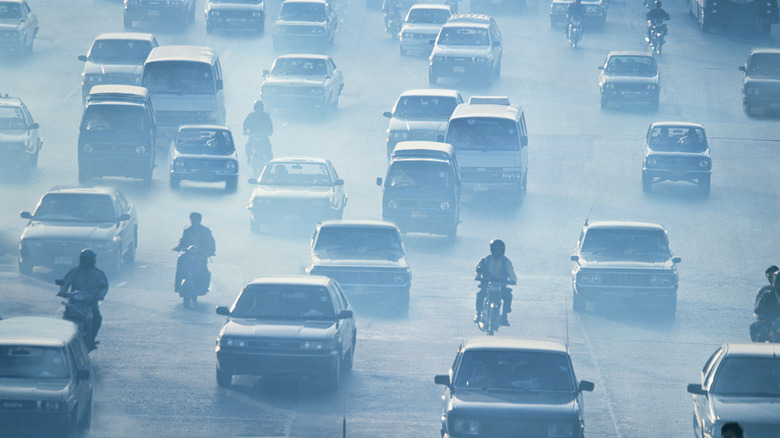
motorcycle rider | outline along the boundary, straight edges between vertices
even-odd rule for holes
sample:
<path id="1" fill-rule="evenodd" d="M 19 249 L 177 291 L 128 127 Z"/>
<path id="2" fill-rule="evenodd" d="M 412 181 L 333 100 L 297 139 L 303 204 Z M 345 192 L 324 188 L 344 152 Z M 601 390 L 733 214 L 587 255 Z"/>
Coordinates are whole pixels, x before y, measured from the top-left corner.
<path id="1" fill-rule="evenodd" d="M 102 316 L 100 312 L 98 302 L 103 300 L 108 291 L 108 281 L 103 271 L 96 267 L 96 260 L 97 256 L 94 250 L 88 248 L 82 250 L 79 257 L 79 265 L 73 268 L 65 275 L 57 295 L 63 297 L 70 291 L 79 291 L 88 295 L 92 298 L 89 303 L 93 314 L 92 329 L 85 340 L 90 350 L 97 349 L 95 339 L 102 322 Z"/>
<path id="2" fill-rule="evenodd" d="M 651 29 L 656 25 L 661 31 L 662 38 L 667 34 L 667 26 L 662 22 L 670 20 L 670 15 L 661 7 L 662 5 L 661 1 L 656 0 L 654 4 L 654 9 L 647 12 L 646 17 L 648 23 L 646 41 L 649 42 L 651 35 Z"/>
<path id="3" fill-rule="evenodd" d="M 771 321 L 780 318 L 780 284 L 777 267 L 773 265 L 765 271 L 770 282 L 770 286 L 765 286 L 760 289 L 755 303 L 754 314 L 756 320 L 750 325 L 750 334 L 752 342 L 760 342 L 766 339 L 771 326 Z"/>
<path id="4" fill-rule="evenodd" d="M 568 6 L 566 11 L 566 15 L 564 23 L 564 31 L 567 38 L 569 38 L 569 26 L 572 21 L 579 21 L 581 24 L 584 13 L 584 7 L 582 4 L 581 0 L 573 0 Z"/>
<path id="5" fill-rule="evenodd" d="M 199 261 L 203 266 L 207 265 L 208 257 L 215 255 L 215 241 L 209 228 L 201 224 L 202 220 L 202 215 L 197 212 L 192 212 L 189 217 L 192 224 L 185 228 L 177 245 L 173 250 L 176 251 L 183 251 L 192 246 L 196 246 L 199 250 L 195 253 L 199 257 L 203 258 Z M 183 258 L 179 257 L 177 265 L 175 280 L 175 291 L 179 293 L 179 288 L 181 283 L 183 272 L 182 262 Z"/>
<path id="6" fill-rule="evenodd" d="M 243 124 L 243 133 L 249 136 L 245 150 L 248 165 L 253 166 L 256 176 L 261 171 L 263 166 L 272 158 L 272 147 L 269 138 L 273 133 L 273 123 L 269 114 L 264 111 L 264 105 L 263 101 L 258 99 L 254 102 L 253 111 L 247 115 Z"/>
<path id="7" fill-rule="evenodd" d="M 501 325 L 509 326 L 507 316 L 511 311 L 512 294 L 511 289 L 505 286 L 516 284 L 517 279 L 513 267 L 512 262 L 504 255 L 506 247 L 504 242 L 499 239 L 495 239 L 490 242 L 490 255 L 483 257 L 479 262 L 476 268 L 476 273 L 475 280 L 480 281 L 479 289 L 476 299 L 476 315 L 473 322 L 478 322 L 480 317 L 480 312 L 487 293 L 488 280 L 497 281 L 503 283 L 501 298 L 503 302 L 503 311 L 501 315 Z"/>
<path id="8" fill-rule="evenodd" d="M 391 17 L 396 20 L 396 22 L 400 24 L 402 20 L 402 8 L 401 0 L 383 0 L 382 10 L 384 14 L 384 18 L 386 30 L 390 32 L 389 24 Z"/>

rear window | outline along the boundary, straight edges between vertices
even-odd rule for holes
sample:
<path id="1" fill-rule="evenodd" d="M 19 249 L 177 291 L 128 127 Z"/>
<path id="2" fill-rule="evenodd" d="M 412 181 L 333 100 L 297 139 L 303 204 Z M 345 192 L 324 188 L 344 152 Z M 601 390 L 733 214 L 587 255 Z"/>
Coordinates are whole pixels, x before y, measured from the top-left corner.
<path id="1" fill-rule="evenodd" d="M 141 86 L 148 88 L 151 93 L 162 94 L 215 94 L 215 81 L 209 64 L 191 61 L 166 61 L 148 63 L 144 66 Z"/>
<path id="2" fill-rule="evenodd" d="M 437 44 L 444 45 L 456 45 L 479 46 L 486 46 L 490 45 L 490 39 L 486 28 L 462 27 L 446 27 L 441 30 L 437 40 Z"/>
<path id="3" fill-rule="evenodd" d="M 505 151 L 515 151 L 520 149 L 520 143 L 516 123 L 512 120 L 499 118 L 479 117 L 470 117 L 450 120 L 447 133 L 446 142 L 451 144 L 455 150 Z"/>
<path id="4" fill-rule="evenodd" d="M 314 249 L 318 251 L 348 252 L 371 255 L 373 253 L 397 253 L 403 250 L 400 235 L 396 229 L 380 227 L 345 227 L 339 226 L 327 227 L 320 228 Z"/>
<path id="5" fill-rule="evenodd" d="M 0 346 L 0 378 L 41 379 L 67 379 L 70 375 L 63 348 L 27 346 Z"/>

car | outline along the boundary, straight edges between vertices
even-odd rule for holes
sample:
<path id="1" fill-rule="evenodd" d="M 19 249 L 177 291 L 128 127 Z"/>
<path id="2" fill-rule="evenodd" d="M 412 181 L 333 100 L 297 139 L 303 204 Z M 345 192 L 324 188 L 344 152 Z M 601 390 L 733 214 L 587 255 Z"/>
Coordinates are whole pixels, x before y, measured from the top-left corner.
<path id="1" fill-rule="evenodd" d="M 274 62 L 270 71 L 263 70 L 263 82 L 261 86 L 261 97 L 267 110 L 279 109 L 284 110 L 307 110 L 336 111 L 344 85 L 344 78 L 342 73 L 330 56 L 311 54 L 292 54 L 277 57 Z"/>
<path id="2" fill-rule="evenodd" d="M 31 173 L 37 167 L 39 155 L 43 142 L 39 134 L 39 124 L 35 122 L 29 110 L 19 97 L 0 96 L 0 151 L 2 151 L 2 160 L 0 160 L 0 168 L 5 170 L 18 169 L 27 174 Z"/>
<path id="3" fill-rule="evenodd" d="M 3 435 L 24 432 L 26 436 L 78 436 L 89 431 L 92 419 L 93 369 L 86 344 L 77 326 L 72 322 L 58 318 L 35 316 L 21 316 L 0 320 L 0 401 L 0 421 L 3 425 Z"/>
<path id="4" fill-rule="evenodd" d="M 446 387 L 442 397 L 441 436 L 445 438 L 530 436 L 539 437 L 584 437 L 584 415 L 583 392 L 594 390 L 594 384 L 586 380 L 577 381 L 567 346 L 559 341 L 515 338 L 511 337 L 480 337 L 467 339 L 459 346 L 453 365 L 448 374 L 435 375 L 434 382 Z"/>
<path id="5" fill-rule="evenodd" d="M 400 95 L 391 111 L 384 112 L 383 116 L 390 119 L 386 137 L 386 149 L 388 162 L 396 144 L 400 141 L 410 141 L 414 140 L 429 141 L 436 141 L 446 133 L 448 121 L 455 108 L 464 101 L 460 92 L 453 89 L 440 89 L 414 89 L 405 91 Z"/>
<path id="6" fill-rule="evenodd" d="M 357 331 L 353 311 L 337 282 L 327 277 L 313 276 L 297 276 L 293 277 L 272 277 L 255 279 L 245 286 L 231 307 L 218 306 L 215 313 L 228 317 L 218 334 L 216 345 L 216 377 L 219 387 L 231 387 L 234 375 L 310 378 L 333 390 L 339 387 L 342 374 L 352 370 L 357 337 Z"/>
<path id="7" fill-rule="evenodd" d="M 400 53 L 403 57 L 412 51 L 430 54 L 432 48 L 431 41 L 435 39 L 444 23 L 449 19 L 452 14 L 448 5 L 440 4 L 424 4 L 420 3 L 412 6 L 408 11 L 400 32 Z"/>
<path id="8" fill-rule="evenodd" d="M 194 21 L 196 9 L 196 0 L 169 0 L 165 1 L 155 0 L 124 0 L 123 24 L 125 29 L 131 29 L 136 21 L 149 21 L 161 24 L 175 24 L 182 28 Z"/>
<path id="9" fill-rule="evenodd" d="M 774 438 L 780 430 L 780 358 L 777 354 L 777 344 L 767 343 L 733 343 L 720 345 L 705 363 L 698 382 L 687 385 L 687 392 L 692 394 L 693 408 L 693 432 L 696 437 L 720 437 L 720 430 L 724 423 L 735 421 L 743 428 L 745 437 L 756 438 Z"/>
<path id="10" fill-rule="evenodd" d="M 206 29 L 207 33 L 211 33 L 217 28 L 221 28 L 227 30 L 245 30 L 257 32 L 261 36 L 265 30 L 265 21 L 264 0 L 206 0 L 205 13 Z"/>
<path id="11" fill-rule="evenodd" d="M 772 48 L 757 48 L 750 51 L 746 63 L 738 68 L 743 72 L 743 88 L 742 92 L 743 108 L 746 114 L 753 115 L 757 108 L 764 112 L 780 110 L 780 49 Z"/>
<path id="12" fill-rule="evenodd" d="M 598 304 L 628 302 L 635 308 L 660 310 L 670 317 L 675 316 L 679 276 L 676 267 L 682 258 L 674 256 L 670 248 L 667 232 L 663 226 L 653 223 L 629 221 L 593 221 L 584 225 L 574 254 L 570 258 L 574 265 L 572 270 L 573 308 L 577 311 L 591 310 Z"/>
<path id="13" fill-rule="evenodd" d="M 384 310 L 383 305 L 388 305 L 401 313 L 408 312 L 412 274 L 406 260 L 405 251 L 401 234 L 397 226 L 389 222 L 366 220 L 323 221 L 316 226 L 311 241 L 306 272 L 311 275 L 322 275 L 335 279 L 352 301 L 361 299 L 374 310 Z"/>
<path id="14" fill-rule="evenodd" d="M 704 127 L 700 124 L 679 122 L 654 122 L 649 127 L 642 147 L 643 154 L 642 184 L 644 192 L 649 192 L 655 183 L 668 180 L 694 182 L 698 185 L 698 189 L 704 194 L 709 193 L 712 167 L 711 156 Z"/>
<path id="15" fill-rule="evenodd" d="M 139 33 L 128 32 L 124 33 L 107 33 L 99 35 L 93 42 L 86 55 L 79 55 L 78 59 L 85 63 L 82 75 L 82 98 L 85 102 L 87 96 L 94 85 L 105 84 L 132 85 L 140 85 L 143 65 L 151 50 L 159 45 L 155 35 L 148 33 Z"/>
<path id="16" fill-rule="evenodd" d="M 226 192 L 236 192 L 239 170 L 237 154 L 231 131 L 228 127 L 215 125 L 184 125 L 179 127 L 171 145 L 169 182 L 172 189 L 178 190 L 182 180 L 205 182 L 224 182 Z"/>
<path id="17" fill-rule="evenodd" d="M 324 0 L 284 0 L 280 6 L 279 13 L 272 32 L 272 43 L 274 50 L 282 50 L 291 46 L 303 48 L 309 51 L 324 50 L 333 45 L 338 22 L 337 17 L 330 3 Z"/>
<path id="18" fill-rule="evenodd" d="M 472 79 L 483 81 L 489 85 L 500 76 L 503 46 L 500 31 L 491 16 L 477 14 L 455 14 L 444 25 L 436 38 L 433 50 L 429 58 L 429 83 L 435 86 L 440 78 L 449 78 Z"/>
<path id="19" fill-rule="evenodd" d="M 38 18 L 32 11 L 26 0 L 0 0 L 0 49 L 30 54 L 33 50 L 34 39 L 36 38 L 39 28 Z"/>
<path id="20" fill-rule="evenodd" d="M 603 64 L 599 68 L 599 84 L 601 99 L 601 108 L 605 110 L 611 102 L 617 102 L 635 104 L 639 103 L 648 105 L 653 109 L 658 109 L 661 86 L 660 73 L 655 59 L 651 52 L 633 51 L 613 51 L 608 54 Z"/>
<path id="21" fill-rule="evenodd" d="M 248 183 L 256 185 L 250 199 L 248 209 L 250 213 L 250 228 L 252 232 L 260 232 L 264 226 L 273 223 L 284 223 L 294 220 L 311 221 L 318 222 L 331 219 L 341 219 L 348 198 L 344 191 L 344 181 L 338 175 L 330 160 L 319 158 L 304 158 L 290 157 L 273 159 L 267 165 L 259 178 L 250 178 Z"/>
<path id="22" fill-rule="evenodd" d="M 471 0 L 470 10 L 475 13 L 483 14 L 496 12 L 501 13 L 506 13 L 519 12 L 525 8 L 526 4 L 526 0 Z"/>
<path id="23" fill-rule="evenodd" d="M 608 4 L 608 0 L 583 0 L 582 5 L 584 9 L 583 21 L 589 24 L 600 26 L 605 25 L 607 14 Z M 551 27 L 557 27 L 565 24 L 567 9 L 572 2 L 568 0 L 552 0 L 549 14 Z"/>
<path id="24" fill-rule="evenodd" d="M 29 220 L 20 237 L 18 262 L 20 274 L 31 275 L 35 266 L 42 266 L 58 270 L 64 267 L 69 269 L 77 264 L 79 253 L 86 248 L 91 248 L 98 254 L 98 266 L 107 266 L 109 271 L 115 273 L 119 271 L 122 263 L 134 263 L 138 241 L 138 221 L 135 208 L 118 189 L 108 187 L 54 187 L 44 194 L 33 212 L 22 211 L 21 218 Z"/>

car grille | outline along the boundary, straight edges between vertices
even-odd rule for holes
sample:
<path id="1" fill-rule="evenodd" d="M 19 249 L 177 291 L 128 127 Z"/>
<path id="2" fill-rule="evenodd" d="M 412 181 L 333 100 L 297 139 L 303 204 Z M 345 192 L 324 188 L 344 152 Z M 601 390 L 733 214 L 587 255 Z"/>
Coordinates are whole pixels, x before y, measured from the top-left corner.
<path id="1" fill-rule="evenodd" d="M 222 10 L 220 10 L 219 15 L 213 18 L 226 19 L 231 19 L 243 20 L 247 19 L 252 18 L 251 12 L 245 11 Z"/>
<path id="2" fill-rule="evenodd" d="M 348 268 L 316 267 L 311 272 L 312 275 L 323 275 L 331 278 L 335 280 L 341 285 L 384 285 L 388 286 L 403 285 L 408 282 L 408 277 L 403 271 L 397 270 L 387 270 Z"/>
<path id="3" fill-rule="evenodd" d="M 284 339 L 257 339 L 251 338 L 246 341 L 249 349 L 260 350 L 268 352 L 296 350 L 301 350 L 301 341 L 296 341 Z"/>
<path id="4" fill-rule="evenodd" d="M 33 411 L 38 409 L 37 401 L 23 400 L 2 400 L 0 403 L 0 410 L 5 412 L 22 411 Z"/>
<path id="5" fill-rule="evenodd" d="M 292 36 L 297 35 L 308 35 L 320 33 L 322 28 L 319 26 L 295 25 L 284 25 L 280 26 L 276 29 L 278 33 Z"/>
<path id="6" fill-rule="evenodd" d="M 466 183 L 505 183 L 510 184 L 514 182 L 519 184 L 519 179 L 521 175 L 519 169 L 508 169 L 492 167 L 487 168 L 461 168 L 461 180 Z"/>
<path id="7" fill-rule="evenodd" d="M 591 269 L 586 271 L 580 271 L 581 274 L 594 275 L 598 275 L 601 279 L 596 283 L 582 283 L 586 286 L 607 287 L 668 287 L 676 285 L 676 280 L 670 271 L 632 272 L 602 272 L 598 269 Z M 578 283 L 582 282 L 578 278 Z"/>
<path id="8" fill-rule="evenodd" d="M 473 57 L 460 57 L 446 56 L 448 57 L 444 57 L 444 62 L 448 63 L 459 64 L 473 64 L 475 61 Z"/>
<path id="9" fill-rule="evenodd" d="M 703 159 L 698 157 L 675 157 L 651 155 L 649 158 L 655 159 L 655 163 L 652 166 L 648 165 L 648 167 L 674 170 L 701 169 L 699 162 Z"/>
<path id="10" fill-rule="evenodd" d="M 643 92 L 654 91 L 649 89 L 648 88 L 648 83 L 619 83 L 614 85 L 614 90 L 621 92 Z"/>
<path id="11" fill-rule="evenodd" d="M 7 40 L 18 40 L 20 36 L 19 32 L 15 30 L 7 30 L 3 31 L 0 31 L 0 39 Z"/>
<path id="12" fill-rule="evenodd" d="M 266 87 L 261 90 L 264 97 L 282 97 L 286 96 L 297 97 L 305 97 L 322 95 L 322 87 L 308 87 L 290 86 L 288 87 Z"/>

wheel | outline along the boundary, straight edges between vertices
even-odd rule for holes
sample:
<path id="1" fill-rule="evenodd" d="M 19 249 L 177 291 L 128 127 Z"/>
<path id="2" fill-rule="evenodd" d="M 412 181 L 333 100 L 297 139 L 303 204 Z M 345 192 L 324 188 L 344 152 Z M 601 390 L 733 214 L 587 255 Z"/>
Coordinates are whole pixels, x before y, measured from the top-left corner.
<path id="1" fill-rule="evenodd" d="M 404 315 L 408 314 L 409 309 L 410 305 L 410 293 L 408 290 L 400 296 L 397 303 L 399 313 Z"/>
<path id="2" fill-rule="evenodd" d="M 349 352 L 345 357 L 342 366 L 342 372 L 348 372 L 352 370 L 354 361 L 354 353 L 356 346 L 356 336 L 357 335 L 353 334 L 352 341 L 352 347 Z"/>
<path id="3" fill-rule="evenodd" d="M 522 194 L 526 194 L 527 192 L 527 171 L 526 171 L 523 176 L 523 179 L 521 185 L 521 190 Z"/>
<path id="4" fill-rule="evenodd" d="M 29 44 L 25 46 L 24 52 L 27 54 L 32 54 L 33 50 L 34 39 L 35 38 L 31 37 L 30 38 Z"/>
<path id="5" fill-rule="evenodd" d="M 259 221 L 255 220 L 250 217 L 250 231 L 253 233 L 260 233 L 262 229 L 262 225 Z"/>
<path id="6" fill-rule="evenodd" d="M 257 30 L 258 37 L 259 36 L 264 36 L 265 32 L 265 28 L 264 21 L 263 24 L 262 22 Z"/>
<path id="7" fill-rule="evenodd" d="M 229 388 L 232 383 L 232 374 L 227 372 L 223 371 L 217 366 L 216 371 L 216 378 L 218 386 L 225 388 Z"/>
<path id="8" fill-rule="evenodd" d="M 499 60 L 495 69 L 494 77 L 497 79 L 500 78 L 501 74 L 501 60 Z"/>
<path id="9" fill-rule="evenodd" d="M 643 191 L 646 192 L 650 192 L 652 188 L 652 178 L 647 175 L 647 174 L 643 172 L 642 175 L 642 183 Z"/>
<path id="10" fill-rule="evenodd" d="M 652 110 L 658 110 L 660 97 L 659 95 L 656 95 L 650 103 L 650 106 Z"/>
<path id="11" fill-rule="evenodd" d="M 458 226 L 457 221 L 455 224 L 451 225 L 449 229 L 446 231 L 445 235 L 448 243 L 454 243 L 456 239 L 457 233 L 457 228 Z"/>
<path id="12" fill-rule="evenodd" d="M 237 189 L 238 180 L 238 176 L 237 175 L 227 179 L 225 182 L 225 190 L 230 193 L 235 193 Z"/>
<path id="13" fill-rule="evenodd" d="M 433 72 L 431 68 L 429 68 L 429 83 L 432 85 L 436 85 L 438 82 L 438 78 L 433 73 Z"/>
<path id="14" fill-rule="evenodd" d="M 194 22 L 196 15 L 196 3 L 194 0 L 193 3 L 189 10 L 188 21 L 190 22 Z"/>
<path id="15" fill-rule="evenodd" d="M 78 432 L 87 432 L 91 429 L 92 413 L 92 397 L 90 396 L 86 403 L 86 407 L 82 419 L 78 422 L 77 427 Z"/>
<path id="16" fill-rule="evenodd" d="M 601 99 L 601 109 L 607 109 L 609 104 L 608 99 L 604 96 L 602 94 Z"/>
<path id="17" fill-rule="evenodd" d="M 743 109 L 744 113 L 748 116 L 752 116 L 753 114 L 753 107 L 746 103 L 743 104 Z"/>
<path id="18" fill-rule="evenodd" d="M 192 298 L 190 294 L 188 293 L 183 293 L 182 295 L 183 303 L 183 307 L 188 308 L 190 307 L 190 303 L 192 302 Z"/>
<path id="19" fill-rule="evenodd" d="M 335 391 L 339 388 L 340 384 L 341 370 L 341 365 L 342 359 L 340 356 L 336 362 L 336 367 L 325 375 L 325 385 L 327 389 Z"/>
<path id="20" fill-rule="evenodd" d="M 38 162 L 40 149 L 34 153 L 31 157 L 30 160 L 29 165 L 31 169 L 36 169 L 38 165 Z"/>
<path id="21" fill-rule="evenodd" d="M 586 311 L 585 310 L 585 301 L 581 296 L 577 294 L 573 294 L 572 298 L 573 310 L 580 312 Z"/>
<path id="22" fill-rule="evenodd" d="M 711 175 L 707 175 L 699 178 L 697 182 L 698 184 L 698 188 L 701 193 L 705 195 L 709 194 L 710 190 Z"/>
<path id="23" fill-rule="evenodd" d="M 334 111 L 335 111 L 338 109 L 338 105 L 340 96 L 341 95 L 337 93 L 335 97 L 332 100 L 329 106 L 329 110 Z"/>
<path id="24" fill-rule="evenodd" d="M 275 39 L 272 42 L 272 44 L 273 50 L 278 51 L 280 51 L 282 48 L 282 44 Z"/>
<path id="25" fill-rule="evenodd" d="M 171 189 L 174 190 L 179 190 L 180 186 L 180 179 L 177 177 L 171 175 L 169 179 L 169 184 Z"/>
<path id="26" fill-rule="evenodd" d="M 18 263 L 19 269 L 20 274 L 25 275 L 31 275 L 33 270 L 34 266 L 32 263 L 24 261 L 24 259 L 20 259 Z"/>
<path id="27" fill-rule="evenodd" d="M 550 26 L 553 28 L 557 27 L 557 20 L 551 17 L 550 20 Z"/>
<path id="28" fill-rule="evenodd" d="M 495 79 L 495 69 L 493 68 L 486 74 L 484 78 L 485 84 L 489 86 L 493 84 Z"/>
<path id="29" fill-rule="evenodd" d="M 127 29 L 131 29 L 133 26 L 133 21 L 130 17 L 126 10 L 123 16 L 123 20 L 124 28 Z"/>
<path id="30" fill-rule="evenodd" d="M 700 7 L 699 6 L 698 12 L 700 28 L 703 33 L 708 33 L 710 30 L 710 25 L 709 20 L 706 20 Z"/>

